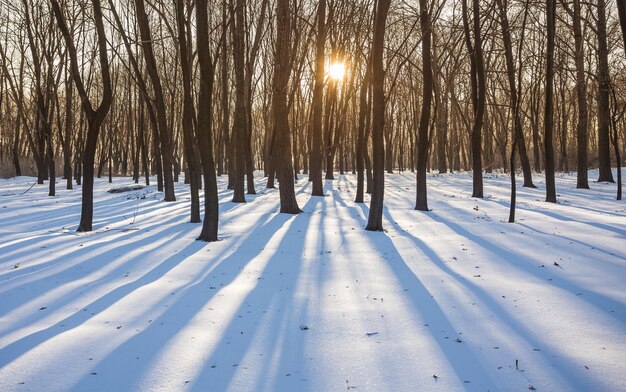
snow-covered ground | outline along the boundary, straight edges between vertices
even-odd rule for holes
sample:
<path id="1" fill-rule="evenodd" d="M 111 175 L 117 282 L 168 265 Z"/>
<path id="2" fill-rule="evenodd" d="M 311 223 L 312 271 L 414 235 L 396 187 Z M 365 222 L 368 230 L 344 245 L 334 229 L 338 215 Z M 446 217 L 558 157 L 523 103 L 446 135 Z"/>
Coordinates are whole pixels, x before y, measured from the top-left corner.
<path id="1" fill-rule="evenodd" d="M 194 242 L 201 225 L 188 223 L 188 191 L 183 184 L 177 185 L 178 202 L 164 203 L 154 186 L 128 193 L 110 194 L 106 179 L 96 181 L 94 233 L 75 233 L 80 213 L 80 190 L 66 191 L 59 180 L 57 197 L 47 197 L 47 185 L 38 185 L 22 196 L 35 179 L 24 177 L 0 181 L 0 391 L 345 391 L 527 391 L 626 391 L 626 204 L 614 200 L 615 184 L 591 183 L 592 190 L 576 190 L 573 174 L 557 177 L 559 205 L 544 203 L 544 179 L 536 175 L 537 189 L 519 189 L 517 223 L 508 224 L 508 176 L 485 175 L 485 199 L 472 199 L 470 173 L 429 176 L 429 213 L 413 211 L 415 182 L 412 173 L 387 175 L 384 234 L 363 231 L 369 207 L 353 203 L 356 179 L 351 174 L 326 183 L 326 197 L 311 197 L 305 175 L 296 184 L 302 215 L 278 215 L 278 191 L 264 189 L 262 177 L 257 179 L 259 195 L 248 197 L 248 204 L 232 204 L 230 191 L 220 191 L 220 243 Z M 127 179 L 115 178 L 114 187 L 132 183 Z"/>

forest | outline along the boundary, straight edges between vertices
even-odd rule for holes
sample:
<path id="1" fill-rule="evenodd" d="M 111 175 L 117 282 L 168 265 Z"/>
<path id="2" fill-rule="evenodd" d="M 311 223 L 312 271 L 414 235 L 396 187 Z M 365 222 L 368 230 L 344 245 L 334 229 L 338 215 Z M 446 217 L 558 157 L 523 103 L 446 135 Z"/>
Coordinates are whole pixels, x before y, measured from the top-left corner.
<path id="1" fill-rule="evenodd" d="M 626 388 L 626 367 L 619 358 L 626 349 L 626 209 L 622 200 L 622 163 L 626 150 L 626 0 L 128 0 L 0 0 L 0 281 L 0 327 L 0 390 L 481 390 L 618 390 Z M 56 363 L 69 354 L 75 371 Z M 413 360 L 418 372 L 402 367 Z"/>

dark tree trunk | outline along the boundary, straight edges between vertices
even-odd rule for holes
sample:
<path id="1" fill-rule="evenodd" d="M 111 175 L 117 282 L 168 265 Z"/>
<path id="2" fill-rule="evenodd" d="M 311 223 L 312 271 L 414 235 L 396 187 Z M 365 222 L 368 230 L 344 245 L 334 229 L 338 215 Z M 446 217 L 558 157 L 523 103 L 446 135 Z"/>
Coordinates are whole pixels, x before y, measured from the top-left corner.
<path id="1" fill-rule="evenodd" d="M 617 168 L 617 191 L 616 200 L 622 200 L 622 175 L 621 160 L 621 156 L 619 148 L 618 135 L 618 128 L 617 113 L 613 113 L 611 117 L 612 129 L 611 140 L 614 150 Z M 617 99 L 615 96 L 614 91 L 613 93 L 614 108 L 617 104 Z M 614 112 L 618 111 L 615 107 Z M 626 111 L 626 108 L 621 109 Z M 622 111 L 622 116 L 624 113 Z"/>
<path id="2" fill-rule="evenodd" d="M 361 82 L 359 100 L 359 114 L 357 130 L 356 157 L 356 163 L 357 185 L 355 203 L 364 203 L 364 167 L 367 145 L 367 141 L 365 133 L 367 114 L 369 107 L 367 100 L 367 95 L 369 90 L 370 70 L 370 62 L 368 58 L 367 62 L 365 76 Z"/>
<path id="3" fill-rule="evenodd" d="M 508 75 L 510 85 L 512 89 L 512 98 L 515 98 L 513 109 L 513 114 L 515 125 L 514 135 L 512 135 L 513 144 L 512 146 L 509 164 L 511 184 L 510 210 L 509 219 L 509 223 L 515 223 L 516 197 L 516 179 L 515 173 L 516 151 L 518 148 L 518 143 L 524 143 L 523 137 L 521 140 L 518 136 L 521 131 L 520 106 L 520 100 L 518 94 L 521 90 L 522 80 L 522 67 L 523 61 L 522 56 L 523 44 L 527 19 L 528 15 L 529 5 L 527 1 L 525 5 L 520 42 L 518 51 L 517 86 L 516 84 L 514 67 L 512 65 L 512 54 L 510 51 L 511 57 Z M 508 21 L 505 13 L 508 7 L 498 0 L 498 5 L 500 9 L 502 19 L 506 25 L 506 31 L 505 35 L 508 35 Z"/>
<path id="4" fill-rule="evenodd" d="M 577 188 L 589 189 L 588 180 L 588 150 L 587 152 L 588 140 L 587 123 L 588 119 L 587 98 L 583 48 L 584 42 L 582 34 L 581 19 L 581 7 L 580 0 L 573 0 L 574 7 L 573 18 L 575 45 L 576 84 L 578 107 L 577 140 L 577 148 L 578 152 L 577 163 Z"/>
<path id="5" fill-rule="evenodd" d="M 416 201 L 415 210 L 428 211 L 426 174 L 429 145 L 429 128 L 433 90 L 433 76 L 431 58 L 431 25 L 429 13 L 426 0 L 420 0 L 420 25 L 422 33 L 423 94 L 417 146 L 417 164 L 416 177 L 417 181 L 416 190 Z"/>
<path id="6" fill-rule="evenodd" d="M 227 0 L 222 0 L 222 31 L 220 47 L 222 48 L 221 53 L 221 64 L 220 77 L 221 89 L 220 93 L 222 116 L 222 121 L 220 133 L 222 137 L 218 138 L 221 142 L 217 144 L 217 175 L 220 176 L 224 173 L 224 160 L 225 156 L 224 151 L 229 144 L 230 113 L 229 100 L 229 82 L 227 66 L 228 68 L 227 37 L 227 9 Z M 229 173 L 229 179 L 231 176 L 230 171 Z"/>
<path id="7" fill-rule="evenodd" d="M 196 28 L 198 60 L 200 71 L 200 78 L 196 135 L 198 140 L 204 179 L 204 199 L 205 205 L 203 227 L 198 239 L 203 241 L 212 242 L 218 240 L 218 231 L 219 205 L 216 175 L 212 143 L 212 129 L 213 123 L 212 98 L 215 66 L 211 58 L 208 25 L 207 0 L 196 0 Z M 225 46 L 222 50 L 226 50 Z"/>
<path id="8" fill-rule="evenodd" d="M 385 114 L 385 94 L 384 87 L 385 71 L 383 65 L 383 57 L 385 36 L 386 20 L 390 4 L 390 0 L 378 0 L 375 13 L 374 24 L 374 30 L 372 48 L 372 75 L 373 97 L 373 128 L 372 132 L 373 142 L 373 186 L 368 221 L 366 230 L 375 231 L 383 231 L 382 217 L 383 215 L 384 185 L 384 136 Z"/>
<path id="9" fill-rule="evenodd" d="M 19 158 L 20 154 L 19 150 L 20 144 L 20 135 L 21 117 L 17 116 L 15 127 L 13 144 L 12 149 L 12 160 L 15 171 L 15 176 L 20 176 L 22 175 L 20 163 Z M 71 182 L 71 176 L 70 178 L 70 184 Z"/>
<path id="10" fill-rule="evenodd" d="M 100 2 L 99 0 L 92 0 L 93 8 L 93 16 L 96 28 L 99 59 L 103 88 L 102 99 L 99 106 L 94 110 L 88 96 L 82 80 L 78 64 L 76 49 L 60 7 L 57 0 L 51 0 L 53 11 L 59 27 L 64 38 L 71 61 L 72 76 L 81 100 L 88 123 L 87 138 L 83 155 L 83 163 L 84 179 L 82 189 L 81 219 L 77 231 L 84 232 L 92 230 L 93 212 L 93 176 L 95 155 L 100 128 L 110 108 L 112 101 L 112 91 L 107 52 L 107 41 Z"/>
<path id="11" fill-rule="evenodd" d="M 465 33 L 465 39 L 466 45 L 470 54 L 471 73 L 472 100 L 474 116 L 474 122 L 472 127 L 471 140 L 472 163 L 473 177 L 473 190 L 472 197 L 483 198 L 482 159 L 481 149 L 482 135 L 482 130 L 486 96 L 485 91 L 485 75 L 482 48 L 479 1 L 473 0 L 473 25 L 474 43 L 471 39 L 467 8 L 467 0 L 463 0 L 462 4 L 463 12 L 463 21 Z"/>
<path id="12" fill-rule="evenodd" d="M 172 170 L 173 166 L 172 161 L 173 154 L 170 139 L 170 132 L 167 126 L 167 119 L 166 110 L 162 87 L 158 72 L 157 65 L 153 49 L 153 43 L 149 24 L 149 20 L 145 10 L 144 0 L 135 0 L 137 20 L 142 42 L 142 46 L 145 60 L 147 73 L 150 78 L 154 95 L 154 104 L 155 106 L 157 127 L 154 129 L 157 133 L 160 146 L 160 153 L 162 161 L 162 171 L 164 190 L 164 201 L 176 201 L 174 189 L 173 175 Z"/>
<path id="13" fill-rule="evenodd" d="M 556 0 L 546 0 L 547 14 L 547 50 L 545 98 L 545 117 L 544 121 L 545 133 L 544 137 L 545 157 L 546 193 L 546 202 L 556 203 L 555 170 L 553 142 L 554 114 L 554 54 L 555 44 Z"/>
<path id="14" fill-rule="evenodd" d="M 192 117 L 193 113 L 192 88 L 192 81 L 191 69 L 187 39 L 184 5 L 183 0 L 176 0 L 176 16 L 178 31 L 178 37 L 179 51 L 181 62 L 183 85 L 183 113 L 182 124 L 186 163 L 187 163 L 189 176 L 191 205 L 190 206 L 190 223 L 198 223 L 201 221 L 200 216 L 199 195 L 198 186 L 199 181 L 198 164 L 194 145 Z M 206 110 L 211 110 L 211 108 L 206 108 Z"/>
<path id="15" fill-rule="evenodd" d="M 373 93 L 370 82 L 368 87 L 369 91 L 368 97 L 367 110 L 365 131 L 363 152 L 365 164 L 366 184 L 366 193 L 371 194 L 373 190 L 373 185 L 372 164 L 370 156 L 368 150 L 368 144 L 370 139 L 371 131 L 372 99 Z M 371 75 L 371 63 L 370 65 L 370 77 Z"/>
<path id="16" fill-rule="evenodd" d="M 296 214 L 300 212 L 295 195 L 294 184 L 294 174 L 291 151 L 291 140 L 289 122 L 289 115 L 287 103 L 287 95 L 290 73 L 290 59 L 291 33 L 289 0 L 277 0 L 276 7 L 276 29 L 277 33 L 274 64 L 272 108 L 274 119 L 274 144 L 272 150 L 272 159 L 275 163 L 279 181 L 280 203 L 280 213 Z"/>
<path id="17" fill-rule="evenodd" d="M 72 179 L 73 175 L 72 170 L 72 163 L 71 138 L 73 134 L 73 110 L 72 106 L 73 96 L 73 87 L 71 83 L 71 79 L 67 78 L 66 83 L 65 122 L 65 136 L 62 141 L 64 146 L 63 150 L 64 158 L 64 176 L 66 180 L 66 190 L 73 190 Z"/>
<path id="18" fill-rule="evenodd" d="M 516 79 L 516 71 L 514 63 L 513 54 L 512 43 L 508 18 L 506 13 L 508 9 L 508 2 L 501 0 L 497 2 L 500 17 L 505 53 L 507 72 L 507 76 L 510 93 L 510 102 L 511 108 L 514 112 L 514 133 L 513 137 L 517 138 L 517 145 L 524 178 L 524 187 L 536 188 L 532 180 L 532 172 L 526 148 L 522 126 L 522 121 L 518 105 L 520 105 L 520 98 L 521 91 L 518 91 Z"/>
<path id="19" fill-rule="evenodd" d="M 231 11 L 233 18 L 232 24 L 233 46 L 233 54 L 235 81 L 235 106 L 234 119 L 231 143 L 234 143 L 234 180 L 233 184 L 234 190 L 232 202 L 239 203 L 246 203 L 245 197 L 244 180 L 246 169 L 247 116 L 245 110 L 245 79 L 244 70 L 245 66 L 244 25 L 245 0 L 236 0 L 235 9 Z"/>
<path id="20" fill-rule="evenodd" d="M 325 22 L 326 14 L 326 0 L 319 0 L 317 14 L 317 37 L 316 48 L 315 71 L 315 78 L 312 107 L 312 125 L 311 129 L 312 137 L 312 143 L 309 155 L 310 163 L 309 178 L 312 182 L 312 189 L 311 194 L 314 196 L 324 196 L 322 177 L 322 165 L 323 153 L 322 130 L 323 108 L 324 82 L 324 70 L 325 54 L 326 32 Z"/>
<path id="21" fill-rule="evenodd" d="M 609 139 L 610 117 L 610 105 L 609 100 L 610 80 L 608 60 L 607 34 L 606 17 L 606 5 L 605 0 L 597 0 L 597 11 L 598 9 L 597 22 L 598 52 L 598 79 L 599 83 L 598 90 L 598 145 L 599 173 L 598 182 L 614 182 L 611 166 Z"/>

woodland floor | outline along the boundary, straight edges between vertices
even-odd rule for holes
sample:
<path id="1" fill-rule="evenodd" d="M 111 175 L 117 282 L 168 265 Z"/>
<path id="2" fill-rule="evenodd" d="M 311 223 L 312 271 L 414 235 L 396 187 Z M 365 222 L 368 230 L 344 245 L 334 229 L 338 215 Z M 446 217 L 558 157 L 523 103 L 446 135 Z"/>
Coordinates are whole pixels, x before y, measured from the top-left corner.
<path id="1" fill-rule="evenodd" d="M 325 183 L 327 197 L 310 197 L 306 175 L 297 182 L 297 196 L 304 213 L 294 216 L 278 214 L 278 190 L 265 190 L 263 178 L 257 177 L 258 196 L 248 196 L 248 204 L 231 204 L 231 191 L 220 191 L 220 242 L 208 244 L 195 241 L 201 226 L 188 223 L 188 190 L 182 183 L 177 186 L 178 202 L 164 203 L 155 186 L 127 193 L 109 194 L 107 179 L 96 180 L 94 233 L 75 233 L 80 211 L 80 190 L 66 191 L 60 179 L 57 197 L 47 197 L 47 185 L 39 185 L 22 195 L 35 180 L 27 177 L 0 181 L 0 391 L 343 391 L 625 391 L 626 382 L 626 203 L 615 201 L 615 185 L 591 182 L 591 190 L 575 190 L 575 175 L 558 175 L 559 205 L 544 203 L 544 177 L 534 175 L 538 189 L 519 189 L 517 224 L 504 223 L 508 216 L 509 179 L 506 175 L 485 174 L 485 199 L 471 199 L 471 173 L 428 176 L 430 212 L 413 211 L 415 176 L 404 173 L 387 175 L 383 234 L 363 231 L 369 207 L 353 203 L 356 179 L 350 174 Z M 131 185 L 130 179 L 115 177 L 113 186 Z M 226 177 L 218 184 L 224 190 Z"/>

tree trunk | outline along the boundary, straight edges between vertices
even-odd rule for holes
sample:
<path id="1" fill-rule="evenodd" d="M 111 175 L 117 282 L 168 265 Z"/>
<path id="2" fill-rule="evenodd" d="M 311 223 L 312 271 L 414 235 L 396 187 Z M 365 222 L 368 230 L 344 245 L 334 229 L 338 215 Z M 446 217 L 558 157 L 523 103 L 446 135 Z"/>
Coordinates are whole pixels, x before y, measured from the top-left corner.
<path id="1" fill-rule="evenodd" d="M 323 153 L 322 130 L 323 108 L 324 82 L 324 70 L 325 54 L 326 32 L 325 22 L 326 16 L 326 0 L 319 0 L 317 14 L 317 37 L 316 48 L 315 71 L 315 79 L 312 103 L 312 124 L 311 128 L 312 138 L 312 143 L 309 157 L 310 161 L 309 178 L 312 182 L 312 196 L 324 196 L 322 177 L 322 165 Z"/>
<path id="2" fill-rule="evenodd" d="M 619 18 L 622 34 L 623 44 L 626 51 L 626 2 L 622 0 L 618 0 L 616 1 L 617 5 Z"/>
<path id="3" fill-rule="evenodd" d="M 422 33 L 423 93 L 418 139 L 417 143 L 416 198 L 415 210 L 428 211 L 426 174 L 429 145 L 429 129 L 433 88 L 433 77 L 431 57 L 431 23 L 426 0 L 420 0 L 420 25 Z"/>
<path id="4" fill-rule="evenodd" d="M 598 145 L 599 173 L 598 182 L 614 182 L 611 167 L 609 140 L 610 116 L 609 96 L 610 80 L 608 57 L 606 15 L 606 5 L 605 0 L 597 0 L 597 8 L 598 12 L 597 21 L 598 55 L 598 79 L 599 83 L 598 90 L 598 113 L 597 117 L 598 123 Z"/>
<path id="5" fill-rule="evenodd" d="M 473 0 L 473 26 L 474 42 L 471 41 L 467 7 L 467 0 L 463 0 L 462 4 L 466 46 L 470 54 L 472 98 L 474 117 L 471 136 L 471 144 L 473 179 L 473 190 L 472 197 L 483 198 L 482 159 L 481 149 L 482 136 L 482 130 L 486 96 L 485 91 L 485 77 L 482 48 L 479 1 Z"/>
<path id="6" fill-rule="evenodd" d="M 92 231 L 93 211 L 93 176 L 95 155 L 100 127 L 109 111 L 112 101 L 112 91 L 107 52 L 107 41 L 100 2 L 99 0 L 92 0 L 93 14 L 96 30 L 101 77 L 103 85 L 102 99 L 99 106 L 94 110 L 83 83 L 78 65 L 77 52 L 59 4 L 57 0 L 51 0 L 53 11 L 59 27 L 65 40 L 71 63 L 72 76 L 81 99 L 83 108 L 88 122 L 87 138 L 83 155 L 83 165 L 84 179 L 82 189 L 81 219 L 77 232 Z"/>
<path id="7" fill-rule="evenodd" d="M 166 110 L 161 82 L 158 72 L 157 65 L 153 50 L 153 44 L 148 17 L 145 10 L 144 0 L 135 0 L 136 12 L 138 25 L 140 32 L 147 73 L 150 78 L 154 95 L 154 103 L 156 114 L 157 126 L 155 130 L 158 134 L 158 138 L 160 145 L 160 149 L 162 160 L 162 171 L 165 195 L 164 196 L 164 201 L 175 201 L 176 199 L 174 190 L 172 157 L 173 157 L 170 139 L 170 132 L 167 126 L 167 119 Z"/>
<path id="8" fill-rule="evenodd" d="M 577 148 L 578 152 L 577 163 L 577 188 L 589 189 L 588 180 L 588 156 L 587 147 L 588 143 L 587 122 L 588 113 L 587 104 L 587 96 L 585 75 L 583 46 L 584 42 L 582 34 L 581 19 L 581 7 L 580 0 L 573 0 L 574 8 L 573 19 L 575 46 L 576 84 L 578 107 L 577 140 Z"/>
<path id="9" fill-rule="evenodd" d="M 233 46 L 233 55 L 235 79 L 235 106 L 234 119 L 231 143 L 234 143 L 234 171 L 233 184 L 234 190 L 232 202 L 239 203 L 246 203 L 245 197 L 244 181 L 246 166 L 246 146 L 247 121 L 245 109 L 245 80 L 244 69 L 245 65 L 244 26 L 244 14 L 246 5 L 245 0 L 236 0 L 232 24 Z"/>
<path id="10" fill-rule="evenodd" d="M 367 62 L 365 76 L 361 82 L 359 100 L 359 114 L 357 130 L 356 157 L 357 187 L 356 192 L 355 203 L 364 203 L 364 167 L 367 145 L 367 141 L 365 133 L 367 114 L 369 107 L 367 101 L 367 95 L 369 90 L 370 70 L 370 62 L 368 58 Z"/>
<path id="11" fill-rule="evenodd" d="M 183 85 L 183 115 L 182 122 L 185 156 L 189 175 L 191 204 L 190 207 L 190 223 L 197 223 L 201 222 L 200 215 L 198 183 L 199 181 L 198 164 L 194 147 L 192 118 L 193 114 L 192 87 L 191 67 L 188 50 L 184 5 L 183 0 L 176 0 L 176 16 L 178 31 L 178 37 L 179 51 L 181 62 Z M 206 110 L 211 110 L 211 108 L 206 108 Z"/>
<path id="12" fill-rule="evenodd" d="M 208 23 L 207 0 L 196 0 L 196 26 L 197 48 L 200 78 L 196 135 L 198 140 L 204 179 L 204 218 L 202 230 L 197 240 L 209 242 L 218 241 L 218 233 L 219 203 L 212 140 L 212 129 L 213 123 L 212 98 L 215 67 L 211 59 Z M 226 50 L 225 46 L 220 50 Z"/>
<path id="13" fill-rule="evenodd" d="M 547 0 L 546 5 L 547 11 L 546 15 L 547 21 L 547 50 L 545 98 L 545 115 L 544 124 L 545 132 L 544 137 L 545 159 L 546 191 L 546 202 L 556 203 L 555 170 L 553 142 L 554 114 L 553 106 L 554 102 L 554 56 L 555 40 L 556 0 Z"/>
<path id="14" fill-rule="evenodd" d="M 272 110 L 274 118 L 274 144 L 272 150 L 272 159 L 275 164 L 279 182 L 280 202 L 280 213 L 296 214 L 300 212 L 295 195 L 293 161 L 291 149 L 291 140 L 289 122 L 289 115 L 287 103 L 287 95 L 290 73 L 290 63 L 291 33 L 289 0 L 277 0 L 276 7 L 276 29 L 277 33 L 275 49 L 273 84 Z"/>
<path id="15" fill-rule="evenodd" d="M 372 75 L 373 97 L 373 128 L 372 132 L 373 142 L 373 186 L 368 221 L 366 230 L 375 231 L 383 231 L 383 226 L 382 221 L 383 211 L 384 189 L 384 136 L 385 114 L 385 93 L 384 89 L 385 71 L 383 65 L 383 57 L 385 36 L 386 20 L 390 4 L 390 0 L 378 0 L 374 21 L 374 30 L 372 48 Z"/>

